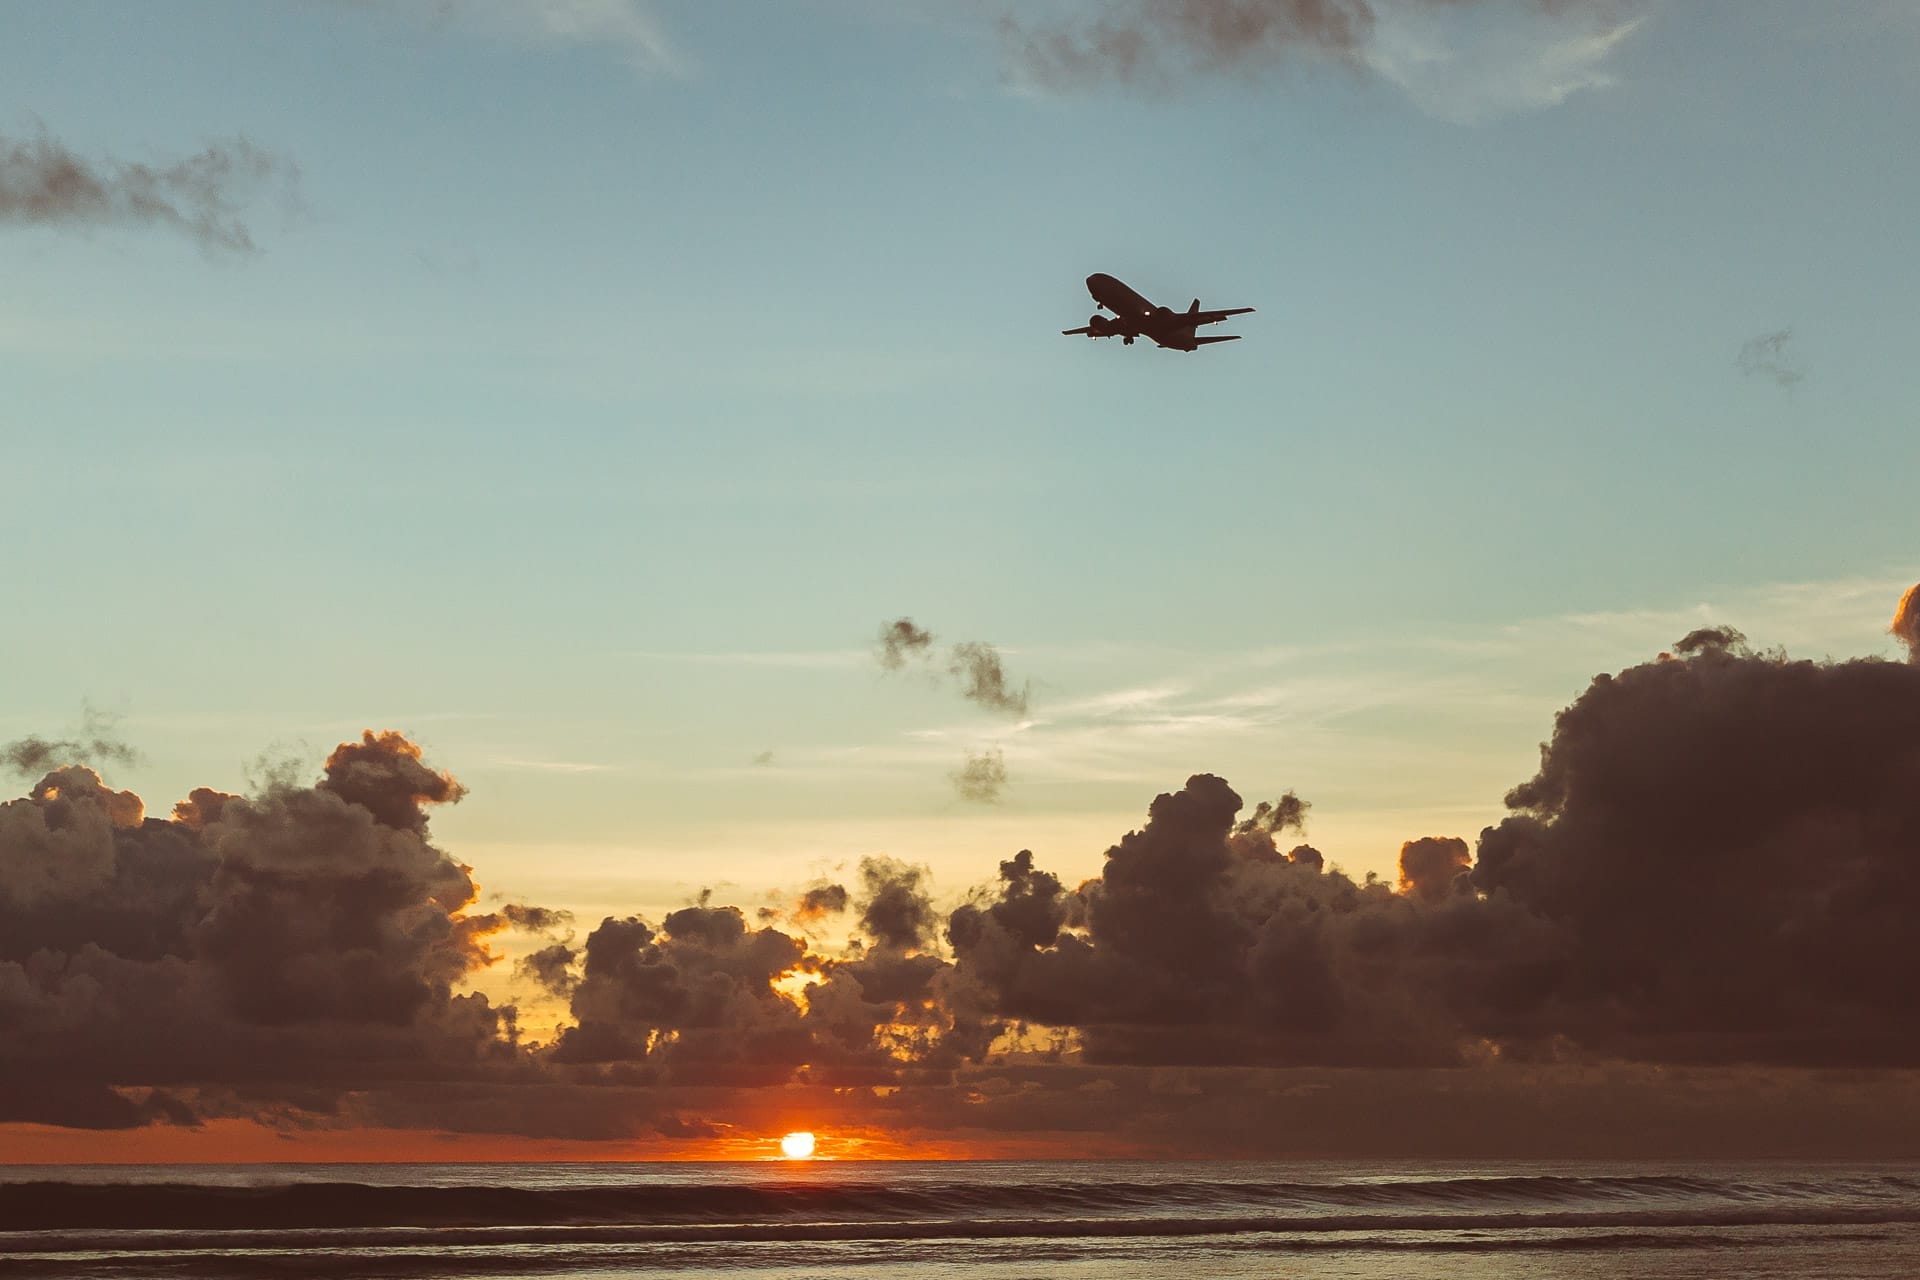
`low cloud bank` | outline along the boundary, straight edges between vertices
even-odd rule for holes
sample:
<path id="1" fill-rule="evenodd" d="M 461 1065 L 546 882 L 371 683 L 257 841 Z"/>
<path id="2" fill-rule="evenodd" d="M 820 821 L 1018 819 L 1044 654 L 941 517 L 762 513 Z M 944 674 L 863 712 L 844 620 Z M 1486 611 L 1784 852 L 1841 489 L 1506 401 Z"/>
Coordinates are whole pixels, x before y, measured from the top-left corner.
<path id="1" fill-rule="evenodd" d="M 1667 656 L 1596 679 L 1556 720 L 1537 773 L 1507 795 L 1508 816 L 1477 839 L 1429 835 L 1403 844 L 1395 881 L 1347 876 L 1301 837 L 1309 806 L 1291 792 L 1249 808 L 1225 779 L 1196 773 L 1108 849 L 1098 876 L 1070 886 L 1022 850 L 957 906 L 940 907 L 925 868 L 875 856 L 846 884 L 818 882 L 755 916 L 705 900 L 657 920 L 608 916 L 577 942 L 566 913 L 527 903 L 478 912 L 473 872 L 432 842 L 429 814 L 465 791 L 400 733 L 371 731 L 338 747 L 311 785 L 278 778 L 252 796 L 198 788 L 163 818 L 83 764 L 59 764 L 0 814 L 0 1118 L 93 1129 L 194 1123 L 234 1115 L 286 1126 L 363 1123 L 584 1137 L 682 1136 L 746 1123 L 786 1089 L 826 1098 L 851 1122 L 1010 1133 L 1085 1129 L 1148 1085 L 1239 1097 L 1250 1113 L 1294 1114 L 1278 1092 L 1363 1073 L 1412 1081 L 1453 1078 L 1483 1102 L 1540 1076 L 1683 1068 L 1770 1089 L 1811 1069 L 1895 1074 L 1920 1067 L 1920 996 L 1906 976 L 1920 881 L 1920 661 L 1810 662 L 1752 650 L 1731 628 L 1689 634 Z M 507 929 L 526 937 L 517 972 L 568 1012 L 549 1043 L 523 1040 L 517 1009 L 464 990 Z M 1910 646 L 1919 630 L 1910 592 L 1892 628 Z M 852 937 L 830 949 L 810 933 L 843 918 Z"/>

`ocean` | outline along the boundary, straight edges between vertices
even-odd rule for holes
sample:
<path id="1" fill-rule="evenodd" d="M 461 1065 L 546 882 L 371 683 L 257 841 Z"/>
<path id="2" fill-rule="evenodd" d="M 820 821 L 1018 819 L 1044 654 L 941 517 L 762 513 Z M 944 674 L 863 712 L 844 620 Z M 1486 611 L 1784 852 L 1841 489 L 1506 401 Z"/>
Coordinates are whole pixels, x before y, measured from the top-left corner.
<path id="1" fill-rule="evenodd" d="M 747 1164 L 439 1164 L 180 1166 L 14 1166 L 0 1168 L 0 1276 L 119 1278 L 303 1276 L 445 1278 L 704 1276 L 1017 1280 L 1248 1277 L 1396 1280 L 1723 1277 L 1872 1280 L 1920 1276 L 1920 1165 L 1737 1164 L 1577 1165 L 1503 1163 L 1471 1165 L 1111 1162 L 810 1162 Z"/>

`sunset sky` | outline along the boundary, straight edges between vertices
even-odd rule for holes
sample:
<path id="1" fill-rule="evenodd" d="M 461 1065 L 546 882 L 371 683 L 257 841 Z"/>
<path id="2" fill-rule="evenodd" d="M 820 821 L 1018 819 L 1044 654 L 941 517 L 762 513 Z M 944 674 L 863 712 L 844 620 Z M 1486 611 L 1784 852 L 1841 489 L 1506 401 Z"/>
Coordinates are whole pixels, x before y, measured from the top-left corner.
<path id="1" fill-rule="evenodd" d="M 1710 999 L 1725 1027 L 1658 980 L 1609 993 L 1582 966 L 1605 940 L 1548 882 L 1602 846 L 1662 850 L 1669 804 L 1693 806 L 1663 871 L 1708 893 L 1798 846 L 1918 900 L 1920 670 L 1888 623 L 1919 571 L 1914 503 L 1920 7 L 1898 0 L 1379 0 L 1328 5 L 1323 26 L 1282 0 L 552 0 L 214 0 L 177 4 L 0 1 L 0 431 L 4 436 L 0 742 L 15 745 L 0 845 L 0 1014 L 33 1029 L 1 1071 L 0 1141 L 30 1159 L 414 1153 L 748 1154 L 789 1127 L 819 1129 L 826 1155 L 1234 1149 L 1153 1099 L 1200 1097 L 1272 1117 L 1304 1150 L 1391 1148 L 1325 1118 L 1452 1099 L 1495 1116 L 1523 1078 L 1593 1136 L 1622 1097 L 1712 1145 L 1788 1100 L 1870 1146 L 1875 1107 L 1919 1134 L 1920 1008 L 1868 991 L 1876 916 L 1825 989 Z M 1461 899 L 1356 899 L 1445 985 L 1446 1027 L 1372 998 L 1402 979 L 1357 941 L 1326 941 L 1340 1015 L 1218 1013 L 1215 1058 L 1169 1056 L 1156 1014 L 1101 995 L 1185 925 L 1139 928 L 1065 904 L 1156 800 L 1208 773 L 1246 801 L 1307 800 L 1303 823 L 1228 835 L 1207 787 L 1161 829 L 1243 860 L 1215 887 L 1250 901 L 1335 901 L 1267 857 L 1307 842 L 1351 881 L 1399 879 L 1403 842 L 1458 836 L 1479 866 Z M 316 931 L 322 950 L 380 934 L 331 996 L 235 988 L 226 965 L 264 935 L 236 919 L 303 903 L 262 848 L 327 859 L 331 839 L 411 886 L 385 926 Z M 682 974 L 704 890 L 749 932 L 701 943 L 704 980 L 741 984 L 710 1023 L 635 1020 L 627 970 L 591 971 L 585 941 L 605 917 L 641 917 Z M 1170 306 L 1258 307 L 1226 327 L 1246 340 L 1192 354 L 1058 337 L 1087 318 L 1095 270 Z M 1059 927 L 1096 940 L 1085 969 L 1046 936 L 968 953 L 951 911 L 1020 896 L 997 872 L 1023 848 L 1062 885 Z M 1609 799 L 1540 810 L 1552 830 L 1482 840 L 1596 674 L 1615 673 L 1563 760 Z M 764 994 L 782 929 L 833 989 L 914 993 L 887 1017 Z M 1714 908 L 1739 946 L 1854 946 L 1755 891 Z M 196 787 L 253 797 L 232 814 L 140 827 L 56 767 L 83 763 L 162 820 Z M 110 1012 L 179 999 L 175 1028 L 224 1027 L 199 1054 L 123 1044 Z M 215 1059 L 294 1063 L 308 1034 L 379 1021 L 325 1080 Z M 399 966 L 431 994 L 374 1018 L 358 982 Z M 164 898 L 183 914 L 118 951 L 108 936 Z M 933 636 L 889 670 L 881 630 L 904 617 Z M 1687 782 L 1722 750 L 1756 754 L 1724 787 Z M 519 1006 L 520 1047 L 457 995 Z M 1428 1152 L 1483 1150 L 1439 1122 L 1404 1139 Z M 1827 734 L 1854 772 L 1795 774 Z M 694 1089 L 639 1026 L 690 1062 L 729 1062 Z M 73 1093 L 32 1100 L 59 1062 L 86 1062 Z M 802 893 L 842 884 L 847 911 L 807 916 Z M 1729 818 L 1765 801 L 1782 810 L 1764 837 Z M 1458 913 L 1465 959 L 1417 912 Z M 548 946 L 569 949 L 553 983 L 520 962 Z M 1253 942 L 1228 989 L 1281 962 Z M 1004 697 L 966 697 L 979 670 L 1004 673 Z M 1338 1100 L 1302 1131 L 1298 1090 Z M 423 1101 L 436 1070 L 474 1099 Z M 889 892 L 921 914 L 887 937 Z M 446 898 L 455 869 L 471 868 L 473 905 Z M 1852 878 L 1806 899 L 1860 905 Z M 967 1047 L 991 1024 L 1001 1069 Z M 503 1089 L 534 1119 L 489 1116 Z"/>

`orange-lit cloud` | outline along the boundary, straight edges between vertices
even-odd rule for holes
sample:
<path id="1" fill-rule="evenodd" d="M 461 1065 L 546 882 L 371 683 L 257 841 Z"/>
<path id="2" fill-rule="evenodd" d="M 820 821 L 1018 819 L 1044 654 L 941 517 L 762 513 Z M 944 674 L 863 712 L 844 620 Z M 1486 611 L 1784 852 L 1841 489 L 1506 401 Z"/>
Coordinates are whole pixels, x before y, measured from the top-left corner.
<path id="1" fill-rule="evenodd" d="M 1908 589 L 1899 603 L 1889 630 L 1906 645 L 1913 661 L 1920 664 L 1920 584 Z"/>

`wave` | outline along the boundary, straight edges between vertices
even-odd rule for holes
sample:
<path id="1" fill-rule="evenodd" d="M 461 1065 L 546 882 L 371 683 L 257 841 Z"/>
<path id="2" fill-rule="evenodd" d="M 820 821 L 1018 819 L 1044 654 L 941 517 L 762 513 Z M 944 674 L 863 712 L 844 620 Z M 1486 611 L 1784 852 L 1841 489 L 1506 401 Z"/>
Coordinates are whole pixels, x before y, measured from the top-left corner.
<path id="1" fill-rule="evenodd" d="M 867 1182 L 796 1185 L 651 1184 L 550 1189 L 309 1183 L 256 1186 L 36 1182 L 0 1184 L 0 1223 L 33 1225 L 0 1230 L 0 1242 L 98 1239 L 99 1233 L 157 1232 L 179 1241 L 183 1233 L 303 1232 L 315 1234 L 380 1230 L 385 1240 L 428 1243 L 456 1237 L 472 1243 L 591 1237 L 606 1242 L 778 1239 L 904 1239 L 958 1235 L 974 1238 L 1056 1234 L 1153 1235 L 1596 1226 L 1737 1226 L 1770 1223 L 1842 1224 L 1920 1221 L 1914 1181 L 1897 1177 L 1851 1179 L 1844 1183 L 1751 1183 L 1679 1177 L 1601 1178 L 1518 1177 L 1323 1184 L 1299 1182 L 1068 1182 L 889 1186 Z"/>
<path id="2" fill-rule="evenodd" d="M 235 1247 L 252 1240 L 315 1248 L 487 1246 L 534 1244 L 621 1244 L 966 1239 L 1185 1237 L 1218 1235 L 1553 1230 L 1596 1228 L 1684 1229 L 1771 1226 L 1866 1226 L 1920 1223 L 1920 1206 L 1905 1208 L 1841 1208 L 1646 1211 L 1635 1213 L 1499 1213 L 1435 1215 L 1359 1214 L 1307 1217 L 1249 1217 L 1241 1216 L 879 1221 L 839 1221 L 569 1226 L 382 1227 L 357 1230 L 334 1228 L 257 1228 L 218 1232 L 190 1228 L 111 1233 L 40 1229 L 6 1233 L 9 1246 L 44 1253 L 112 1248 L 125 1250 Z"/>
<path id="3" fill-rule="evenodd" d="M 89 1280 L 150 1280 L 169 1275 L 197 1278 L 298 1274 L 310 1277 L 386 1278 L 610 1273 L 618 1275 L 742 1268 L 787 1274 L 885 1263 L 891 1271 L 923 1264 L 944 1271 L 952 1265 L 954 1241 L 935 1237 L 851 1245 L 845 1240 L 779 1240 L 772 1255 L 760 1251 L 769 1246 L 751 1241 L 671 1243 L 571 1239 L 556 1243 L 504 1241 L 476 1247 L 470 1240 L 425 1243 L 392 1241 L 383 1235 L 376 1244 L 361 1238 L 349 1249 L 328 1250 L 303 1237 L 257 1246 L 184 1240 L 157 1252 L 119 1246 L 83 1252 L 0 1252 L 0 1277 L 84 1276 Z M 1308 1255 L 1341 1252 L 1447 1254 L 1694 1252 L 1736 1251 L 1755 1245 L 1753 1237 L 1739 1233 L 1640 1227 L 1632 1230 L 1580 1229 L 1563 1233 L 1370 1235 L 1291 1233 L 1283 1236 L 1227 1237 L 1210 1243 L 1229 1252 Z M 1109 1247 L 1115 1242 L 1064 1231 L 1052 1236 L 966 1241 L 972 1263 L 1059 1264 L 1152 1256 Z M 1799 1245 L 1857 1245 L 1883 1249 L 1898 1237 L 1887 1232 L 1816 1229 L 1767 1232 L 1763 1244 L 1769 1255 Z"/>

